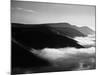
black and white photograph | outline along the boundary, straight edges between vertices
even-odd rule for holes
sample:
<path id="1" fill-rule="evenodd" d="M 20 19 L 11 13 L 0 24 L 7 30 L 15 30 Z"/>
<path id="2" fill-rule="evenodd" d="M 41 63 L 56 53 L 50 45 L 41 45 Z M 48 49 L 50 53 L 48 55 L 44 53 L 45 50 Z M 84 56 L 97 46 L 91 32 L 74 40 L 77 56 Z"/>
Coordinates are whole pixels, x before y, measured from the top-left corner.
<path id="1" fill-rule="evenodd" d="M 34 1 L 23 1 L 11 0 L 11 74 L 14 75 L 42 73 L 58 72 L 65 71 L 76 71 L 91 70 L 95 70 L 96 68 L 96 20 L 96 6 L 94 5 L 85 5 L 77 4 L 57 3 L 42 2 Z"/>

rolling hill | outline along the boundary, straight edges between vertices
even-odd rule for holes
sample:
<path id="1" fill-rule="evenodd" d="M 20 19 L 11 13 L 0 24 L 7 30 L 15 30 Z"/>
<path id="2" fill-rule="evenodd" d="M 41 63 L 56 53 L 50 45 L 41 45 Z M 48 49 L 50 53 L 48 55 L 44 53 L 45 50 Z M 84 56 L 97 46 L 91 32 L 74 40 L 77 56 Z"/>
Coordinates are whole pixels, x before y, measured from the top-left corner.
<path id="1" fill-rule="evenodd" d="M 71 37 L 76 36 L 80 36 L 84 34 L 79 33 L 79 34 L 75 32 L 75 31 L 79 32 L 77 30 L 70 28 L 66 28 L 66 32 L 65 31 L 65 30 L 57 28 L 52 27 L 48 24 L 36 25 L 28 25 L 16 24 L 12 23 L 12 37 L 16 39 L 16 40 L 29 47 L 37 49 L 41 49 L 46 47 L 49 48 L 55 48 L 70 47 L 74 47 L 78 48 L 82 47 L 81 45 L 77 44 L 77 41 L 76 41 L 71 38 L 68 37 Z M 66 35 L 64 34 L 66 33 Z M 59 33 L 61 34 L 58 34 Z"/>

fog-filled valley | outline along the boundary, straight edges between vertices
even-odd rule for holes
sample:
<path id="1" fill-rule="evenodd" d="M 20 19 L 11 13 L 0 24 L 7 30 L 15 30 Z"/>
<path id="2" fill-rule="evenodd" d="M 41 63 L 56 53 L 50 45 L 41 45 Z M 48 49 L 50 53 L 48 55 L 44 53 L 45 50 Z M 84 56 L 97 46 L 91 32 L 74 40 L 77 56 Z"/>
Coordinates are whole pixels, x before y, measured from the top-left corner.
<path id="1" fill-rule="evenodd" d="M 86 70 L 95 69 L 96 67 L 96 59 L 95 43 L 95 31 L 94 31 L 89 28 L 87 29 L 89 29 L 86 34 L 86 32 L 82 32 L 82 27 L 76 27 L 67 23 L 57 23 L 39 24 L 28 24 L 12 23 L 12 36 L 11 34 L 12 40 L 12 74 L 18 74 L 35 73 L 47 72 L 58 71 L 65 71 L 82 70 Z M 90 30 L 92 31 L 89 31 Z"/>

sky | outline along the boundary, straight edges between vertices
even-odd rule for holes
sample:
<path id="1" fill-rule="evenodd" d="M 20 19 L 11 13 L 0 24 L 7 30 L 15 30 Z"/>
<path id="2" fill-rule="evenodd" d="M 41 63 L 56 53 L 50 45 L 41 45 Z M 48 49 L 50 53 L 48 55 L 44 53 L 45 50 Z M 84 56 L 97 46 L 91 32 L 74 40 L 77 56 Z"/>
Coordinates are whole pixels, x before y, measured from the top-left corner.
<path id="1" fill-rule="evenodd" d="M 11 22 L 13 23 L 17 23 L 32 24 L 50 23 L 57 23 L 64 22 L 69 23 L 73 25 L 79 26 L 79 27 L 83 26 L 87 26 L 93 29 L 94 31 L 95 29 L 95 6 L 87 5 L 79 5 L 65 4 L 49 3 L 40 2 L 28 1 L 17 1 L 13 0 L 11 3 Z"/>

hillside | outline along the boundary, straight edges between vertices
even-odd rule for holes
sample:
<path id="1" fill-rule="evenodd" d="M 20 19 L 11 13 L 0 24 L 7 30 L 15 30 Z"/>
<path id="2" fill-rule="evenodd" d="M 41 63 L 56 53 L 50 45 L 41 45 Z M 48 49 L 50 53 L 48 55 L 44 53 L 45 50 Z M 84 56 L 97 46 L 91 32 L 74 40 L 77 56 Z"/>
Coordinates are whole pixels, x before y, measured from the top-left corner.
<path id="1" fill-rule="evenodd" d="M 20 42 L 26 46 L 31 47 L 37 49 L 41 49 L 46 47 L 49 48 L 55 48 L 70 47 L 74 47 L 79 48 L 83 46 L 80 45 L 76 43 L 78 42 L 74 40 L 70 38 L 69 39 L 69 34 L 67 38 L 67 34 L 66 36 L 62 36 L 63 33 L 57 34 L 58 33 L 55 33 L 59 31 L 53 32 L 55 31 L 51 31 L 53 30 L 50 26 L 46 25 L 21 25 L 21 26 L 18 24 L 14 24 L 13 22 L 12 27 L 12 37 L 16 39 L 16 40 Z M 74 32 L 73 30 L 68 29 L 67 29 L 66 33 L 71 31 Z M 69 31 L 67 30 L 71 30 Z"/>

